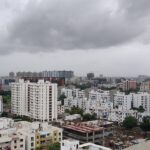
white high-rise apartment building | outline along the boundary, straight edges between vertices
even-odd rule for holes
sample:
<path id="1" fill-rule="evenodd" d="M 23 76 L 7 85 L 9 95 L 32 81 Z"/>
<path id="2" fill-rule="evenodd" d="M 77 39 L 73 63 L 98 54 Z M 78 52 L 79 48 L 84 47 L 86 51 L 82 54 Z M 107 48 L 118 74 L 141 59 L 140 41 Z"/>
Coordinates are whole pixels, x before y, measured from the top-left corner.
<path id="1" fill-rule="evenodd" d="M 1 95 L 0 98 L 0 115 L 3 111 L 3 100 Z"/>
<path id="2" fill-rule="evenodd" d="M 33 119 L 41 121 L 52 121 L 56 119 L 57 119 L 57 84 L 53 84 L 48 81 L 44 82 L 44 80 L 40 80 L 36 83 L 28 82 L 30 81 L 25 81 L 21 79 L 19 82 L 11 84 L 11 103 L 12 113 L 17 115 L 24 116 L 28 116 Z"/>
<path id="3" fill-rule="evenodd" d="M 150 94 L 146 92 L 140 92 L 136 94 L 133 94 L 133 107 L 139 108 L 137 107 L 142 106 L 144 107 L 142 108 L 144 108 L 146 112 L 150 112 Z"/>
<path id="4" fill-rule="evenodd" d="M 121 106 L 124 108 L 122 109 L 129 110 L 131 109 L 132 95 L 132 94 L 127 95 L 123 92 L 117 92 L 114 96 L 114 108 L 116 106 L 120 107 Z"/>

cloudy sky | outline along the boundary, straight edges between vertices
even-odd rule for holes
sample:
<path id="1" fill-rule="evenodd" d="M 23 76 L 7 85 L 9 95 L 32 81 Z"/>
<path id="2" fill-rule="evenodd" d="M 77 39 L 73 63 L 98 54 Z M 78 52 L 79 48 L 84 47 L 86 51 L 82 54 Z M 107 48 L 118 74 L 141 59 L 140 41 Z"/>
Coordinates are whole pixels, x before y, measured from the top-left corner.
<path id="1" fill-rule="evenodd" d="M 0 75 L 5 75 L 12 71 L 31 71 L 54 70 L 74 70 L 77 75 L 84 75 L 88 72 L 94 72 L 97 74 L 103 74 L 109 76 L 135 76 L 139 74 L 145 74 L 150 75 L 150 8 L 149 10 L 150 0 L 72 0 L 0 0 Z"/>

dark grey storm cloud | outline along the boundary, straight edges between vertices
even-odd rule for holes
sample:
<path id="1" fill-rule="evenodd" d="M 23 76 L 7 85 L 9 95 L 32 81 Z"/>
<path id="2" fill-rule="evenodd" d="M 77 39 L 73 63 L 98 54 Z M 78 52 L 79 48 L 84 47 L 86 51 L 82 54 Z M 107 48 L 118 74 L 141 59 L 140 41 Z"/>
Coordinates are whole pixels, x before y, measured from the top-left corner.
<path id="1" fill-rule="evenodd" d="M 15 8 L 14 10 L 9 12 L 15 15 L 12 15 L 12 19 L 6 23 L 6 31 L 1 31 L 0 44 L 0 53 L 5 54 L 10 53 L 16 51 L 24 51 L 31 52 L 63 50 L 86 49 L 101 49 L 123 44 L 137 40 L 141 36 L 148 31 L 147 24 L 150 18 L 150 10 L 149 8 L 150 4 L 150 0 L 83 0 L 29 0 L 19 5 L 21 8 L 14 13 Z M 16 3 L 16 7 L 19 0 L 14 0 L 13 3 Z M 10 5 L 6 5 L 4 8 L 11 7 Z M 7 2 L 12 4 L 12 1 Z M 2 14 L 4 16 L 6 12 Z"/>

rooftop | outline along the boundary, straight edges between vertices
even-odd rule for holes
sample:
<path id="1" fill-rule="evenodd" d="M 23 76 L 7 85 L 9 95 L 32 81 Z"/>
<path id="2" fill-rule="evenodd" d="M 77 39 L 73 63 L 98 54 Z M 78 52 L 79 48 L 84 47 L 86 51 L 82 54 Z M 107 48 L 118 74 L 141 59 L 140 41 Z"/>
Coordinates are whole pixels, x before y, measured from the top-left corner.
<path id="1" fill-rule="evenodd" d="M 75 125 L 69 125 L 63 126 L 64 128 L 69 129 L 80 132 L 85 133 L 91 133 L 95 131 L 103 131 L 103 129 L 105 128 L 101 127 L 94 126 L 81 124 L 77 124 Z"/>

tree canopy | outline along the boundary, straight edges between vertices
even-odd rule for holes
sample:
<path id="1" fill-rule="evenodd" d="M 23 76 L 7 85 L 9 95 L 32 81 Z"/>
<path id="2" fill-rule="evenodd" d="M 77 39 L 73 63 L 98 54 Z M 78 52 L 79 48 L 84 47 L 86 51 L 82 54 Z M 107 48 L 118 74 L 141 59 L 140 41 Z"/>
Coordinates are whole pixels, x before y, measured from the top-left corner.
<path id="1" fill-rule="evenodd" d="M 48 150 L 60 150 L 60 143 L 54 143 L 56 144 L 51 144 L 48 146 Z"/>
<path id="2" fill-rule="evenodd" d="M 63 94 L 61 95 L 60 96 L 58 100 L 60 100 L 62 105 L 64 105 L 64 99 L 67 97 Z"/>
<path id="3" fill-rule="evenodd" d="M 123 127 L 125 127 L 127 129 L 131 129 L 137 126 L 137 119 L 135 117 L 129 116 L 128 117 L 127 116 L 123 122 Z"/>
<path id="4" fill-rule="evenodd" d="M 95 113 L 91 114 L 89 113 L 87 113 L 83 115 L 83 121 L 87 121 L 96 120 L 97 119 L 97 115 Z"/>
<path id="5" fill-rule="evenodd" d="M 141 129 L 144 131 L 150 131 L 150 116 L 145 116 L 147 117 L 143 117 L 143 121 L 140 125 Z"/>
<path id="6" fill-rule="evenodd" d="M 81 114 L 79 115 L 83 116 L 83 110 L 81 108 L 73 106 L 70 110 L 68 109 L 65 110 L 65 112 L 71 114 L 71 115 L 74 114 Z"/>

